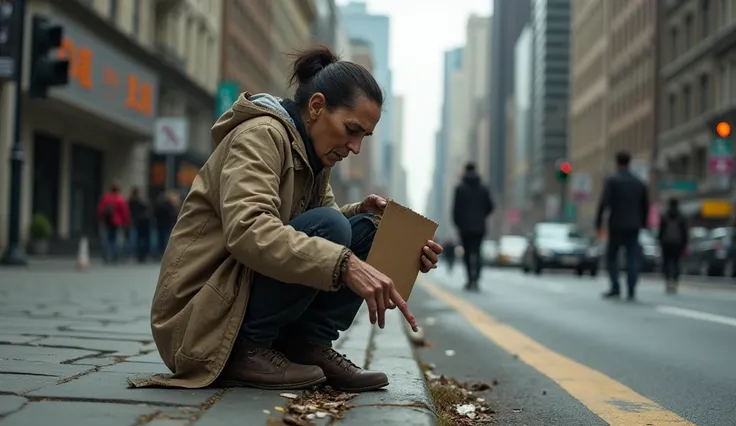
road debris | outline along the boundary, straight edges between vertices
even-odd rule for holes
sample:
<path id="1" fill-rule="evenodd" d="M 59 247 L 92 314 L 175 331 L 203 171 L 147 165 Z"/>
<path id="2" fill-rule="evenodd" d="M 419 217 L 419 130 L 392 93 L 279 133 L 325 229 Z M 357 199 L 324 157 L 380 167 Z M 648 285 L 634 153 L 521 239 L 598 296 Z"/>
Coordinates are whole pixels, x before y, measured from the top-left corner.
<path id="1" fill-rule="evenodd" d="M 491 415 L 495 413 L 489 406 L 484 398 L 475 393 L 490 391 L 492 386 L 483 382 L 463 382 L 441 375 L 436 374 L 431 368 L 426 368 L 424 373 L 437 410 L 439 423 L 440 426 L 464 426 L 490 424 L 492 420 Z"/>
<path id="2" fill-rule="evenodd" d="M 322 388 L 306 391 L 299 396 L 288 393 L 280 395 L 288 399 L 283 420 L 284 424 L 292 426 L 312 426 L 316 425 L 315 419 L 322 419 L 330 417 L 334 420 L 338 420 L 342 418 L 343 413 L 354 406 L 347 402 L 359 395 L 356 393 L 348 393 L 337 391 L 328 386 Z"/>

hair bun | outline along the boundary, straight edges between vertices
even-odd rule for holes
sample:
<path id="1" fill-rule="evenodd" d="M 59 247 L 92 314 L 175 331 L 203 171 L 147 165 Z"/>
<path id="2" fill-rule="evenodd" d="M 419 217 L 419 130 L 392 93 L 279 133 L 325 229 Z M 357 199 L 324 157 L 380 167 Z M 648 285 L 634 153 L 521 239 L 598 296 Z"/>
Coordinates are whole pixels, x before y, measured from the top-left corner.
<path id="1" fill-rule="evenodd" d="M 293 72 L 292 76 L 290 80 L 290 84 L 305 84 L 311 80 L 317 74 L 323 69 L 328 66 L 339 61 L 339 58 L 328 48 L 324 46 L 320 46 L 315 48 L 300 52 L 292 64 Z"/>

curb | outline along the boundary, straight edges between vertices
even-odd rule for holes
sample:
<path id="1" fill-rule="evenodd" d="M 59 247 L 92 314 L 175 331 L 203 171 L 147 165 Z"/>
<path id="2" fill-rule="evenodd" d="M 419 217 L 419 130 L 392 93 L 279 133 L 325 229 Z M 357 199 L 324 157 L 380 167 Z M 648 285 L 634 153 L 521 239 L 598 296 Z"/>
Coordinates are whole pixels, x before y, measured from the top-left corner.
<path id="1" fill-rule="evenodd" d="M 435 409 L 424 375 L 415 357 L 410 337 L 405 331 L 405 320 L 398 310 L 386 311 L 386 325 L 384 329 L 372 326 L 368 320 L 367 309 L 364 304 L 352 328 L 354 328 L 339 345 L 338 349 L 352 358 L 355 345 L 361 343 L 365 354 L 364 364 L 356 353 L 353 361 L 367 369 L 383 371 L 388 375 L 390 384 L 384 391 L 363 393 L 349 402 L 355 406 L 346 412 L 343 419 L 334 423 L 346 426 L 363 426 L 369 423 L 383 423 L 389 425 L 434 426 L 438 425 Z"/>

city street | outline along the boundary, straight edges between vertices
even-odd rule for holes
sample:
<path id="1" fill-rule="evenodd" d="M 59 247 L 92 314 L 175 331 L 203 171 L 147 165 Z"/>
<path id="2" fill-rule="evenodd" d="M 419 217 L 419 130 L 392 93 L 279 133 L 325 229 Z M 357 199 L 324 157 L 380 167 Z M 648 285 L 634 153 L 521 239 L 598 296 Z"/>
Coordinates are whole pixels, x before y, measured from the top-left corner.
<path id="1" fill-rule="evenodd" d="M 518 269 L 485 269 L 479 294 L 463 292 L 464 272 L 457 266 L 451 274 L 443 266 L 418 285 L 409 304 L 424 329 L 428 346 L 418 352 L 423 362 L 435 366 L 434 374 L 444 374 L 457 379 L 493 383 L 492 390 L 483 394 L 496 411 L 496 423 L 507 425 L 657 425 L 665 424 L 736 425 L 736 369 L 734 365 L 736 350 L 736 292 L 717 287 L 683 286 L 677 296 L 665 296 L 661 282 L 648 278 L 640 284 L 637 302 L 603 300 L 600 295 L 607 287 L 606 278 L 577 277 L 572 274 L 523 275 Z"/>

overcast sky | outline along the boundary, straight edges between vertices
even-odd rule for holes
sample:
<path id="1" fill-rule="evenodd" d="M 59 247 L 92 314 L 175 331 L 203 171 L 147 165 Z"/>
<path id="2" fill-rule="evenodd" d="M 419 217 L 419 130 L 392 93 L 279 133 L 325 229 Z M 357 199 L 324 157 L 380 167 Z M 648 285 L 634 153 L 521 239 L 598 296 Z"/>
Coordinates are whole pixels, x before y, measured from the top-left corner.
<path id="1" fill-rule="evenodd" d="M 409 175 L 408 189 L 411 207 L 423 214 L 430 184 L 434 158 L 434 135 L 439 126 L 442 86 L 443 51 L 464 44 L 466 21 L 472 12 L 487 16 L 491 14 L 492 0 L 366 0 L 369 12 L 388 15 L 391 22 L 390 33 L 390 64 L 393 74 L 394 94 L 405 96 L 403 161 Z M 339 5 L 347 4 L 351 0 L 336 0 Z"/>

